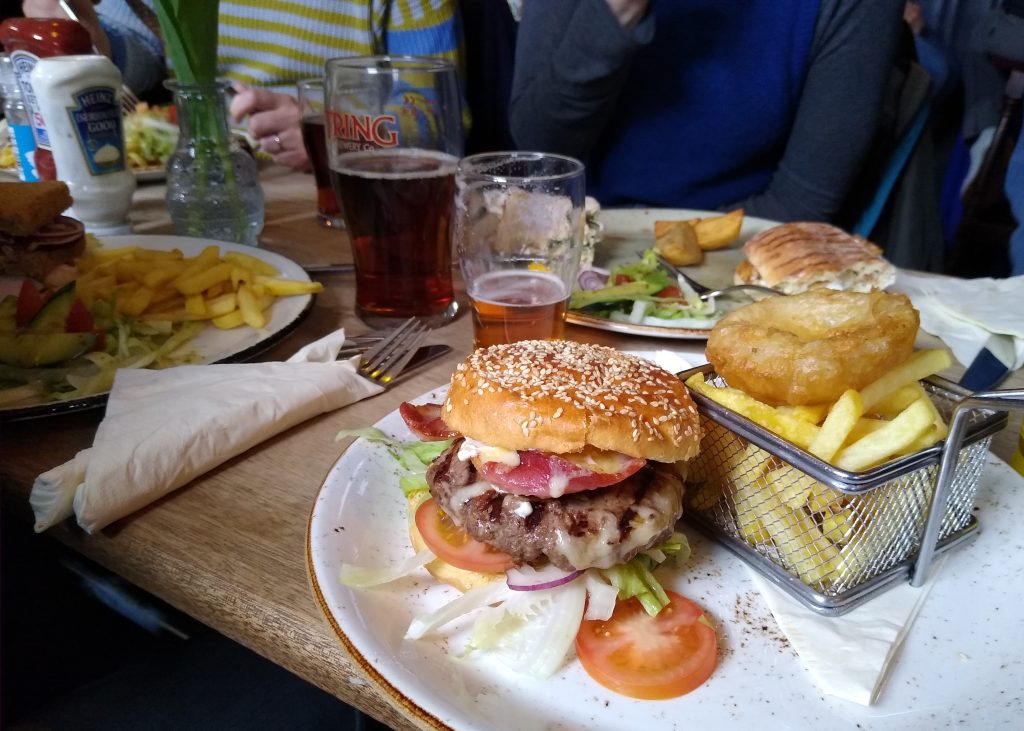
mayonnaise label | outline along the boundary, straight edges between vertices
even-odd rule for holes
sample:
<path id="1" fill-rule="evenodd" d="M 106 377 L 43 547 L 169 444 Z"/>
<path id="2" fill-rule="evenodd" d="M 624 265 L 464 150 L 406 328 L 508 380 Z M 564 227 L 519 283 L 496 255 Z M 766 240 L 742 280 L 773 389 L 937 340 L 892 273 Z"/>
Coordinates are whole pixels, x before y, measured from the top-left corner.
<path id="1" fill-rule="evenodd" d="M 80 147 L 90 172 L 96 176 L 122 171 L 126 168 L 123 147 L 122 116 L 114 88 L 105 86 L 85 88 L 72 96 L 76 104 L 67 109 Z"/>

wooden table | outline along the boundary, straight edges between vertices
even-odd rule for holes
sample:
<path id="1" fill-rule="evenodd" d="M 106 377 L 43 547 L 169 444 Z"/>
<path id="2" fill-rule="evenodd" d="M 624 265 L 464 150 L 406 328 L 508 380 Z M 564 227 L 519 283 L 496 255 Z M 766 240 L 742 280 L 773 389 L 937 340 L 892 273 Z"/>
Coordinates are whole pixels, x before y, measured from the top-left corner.
<path id="1" fill-rule="evenodd" d="M 395 728 L 410 729 L 421 727 L 366 678 L 339 644 L 312 597 L 305 559 L 306 525 L 318 488 L 340 453 L 333 436 L 340 429 L 372 424 L 406 400 L 447 381 L 453 368 L 471 349 L 471 323 L 465 314 L 432 336 L 431 341 L 451 344 L 455 351 L 384 394 L 311 420 L 247 452 L 146 509 L 91 537 L 67 521 L 47 534 L 227 636 Z M 27 497 L 34 476 L 68 459 L 91 442 L 101 414 L 95 413 L 0 425 L 0 480 L 5 508 L 31 521 Z M 314 219 L 315 194 L 312 177 L 271 166 L 261 175 L 268 204 L 261 245 L 306 266 L 352 261 L 346 234 L 318 227 Z M 347 275 L 322 277 L 326 288 L 307 319 L 287 338 L 261 357 L 267 360 L 283 359 L 301 346 L 343 325 L 351 335 L 368 329 L 353 316 L 354 279 Z M 702 343 L 628 337 L 570 326 L 568 337 L 638 350 L 666 348 L 690 355 L 693 362 L 702 362 Z M 162 185 L 140 187 L 132 217 L 137 233 L 173 233 L 163 203 Z M 993 451 L 1005 460 L 1012 454 L 1020 424 L 1019 414 L 994 442 Z M 1006 386 L 1024 387 L 1024 374 L 1017 372 Z M 963 369 L 956 366 L 947 376 L 956 377 Z"/>

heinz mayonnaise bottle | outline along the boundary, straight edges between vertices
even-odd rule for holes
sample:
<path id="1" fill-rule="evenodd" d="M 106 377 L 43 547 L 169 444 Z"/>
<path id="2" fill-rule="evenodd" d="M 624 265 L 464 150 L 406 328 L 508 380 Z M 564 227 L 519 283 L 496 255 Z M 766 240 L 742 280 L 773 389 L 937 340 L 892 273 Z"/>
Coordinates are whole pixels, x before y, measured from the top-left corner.
<path id="1" fill-rule="evenodd" d="M 46 126 L 59 179 L 67 183 L 74 202 L 69 215 L 82 221 L 87 231 L 99 234 L 131 233 L 128 216 L 136 181 L 126 161 L 120 101 L 121 74 L 110 60 L 101 55 L 74 55 L 39 59 L 31 73 L 31 80 Z"/>

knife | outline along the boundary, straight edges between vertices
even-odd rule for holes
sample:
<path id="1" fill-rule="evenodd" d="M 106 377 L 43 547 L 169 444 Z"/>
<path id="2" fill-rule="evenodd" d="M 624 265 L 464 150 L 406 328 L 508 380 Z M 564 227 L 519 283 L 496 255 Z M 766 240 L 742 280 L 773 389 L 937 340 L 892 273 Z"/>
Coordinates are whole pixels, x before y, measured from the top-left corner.
<path id="1" fill-rule="evenodd" d="M 422 367 L 452 351 L 451 346 L 440 344 L 420 346 L 410 360 L 398 375 L 385 385 L 389 388 Z"/>
<path id="2" fill-rule="evenodd" d="M 1013 342 L 1010 336 L 998 334 L 992 334 L 985 343 L 981 350 L 975 357 L 958 383 L 973 392 L 985 391 L 993 389 L 1001 383 L 1009 376 L 1011 369 L 1001 357 L 1006 357 L 1012 364 L 1013 360 Z"/>

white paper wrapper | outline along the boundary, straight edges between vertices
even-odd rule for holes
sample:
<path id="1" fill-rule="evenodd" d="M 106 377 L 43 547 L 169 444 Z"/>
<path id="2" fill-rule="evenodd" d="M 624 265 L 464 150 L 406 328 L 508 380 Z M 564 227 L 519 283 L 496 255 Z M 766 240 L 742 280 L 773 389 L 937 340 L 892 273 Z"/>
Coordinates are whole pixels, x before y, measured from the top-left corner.
<path id="1" fill-rule="evenodd" d="M 840 617 L 826 617 L 812 611 L 769 582 L 752 569 L 748 569 L 755 584 L 768 604 L 780 628 L 789 640 L 812 679 L 825 693 L 866 706 L 872 705 L 882 690 L 886 677 L 913 622 L 917 616 L 945 560 L 945 556 L 938 556 L 933 564 L 929 578 L 921 588 L 915 588 L 906 583 L 896 585 Z"/>
<path id="2" fill-rule="evenodd" d="M 986 344 L 997 357 L 1014 371 L 1024 365 L 1024 276 L 1001 279 L 984 278 L 968 279 L 916 274 L 900 271 L 894 289 L 907 294 L 920 313 L 922 329 L 941 339 L 963 365 L 969 365 Z M 1004 336 L 990 341 L 992 335 Z"/>
<path id="3" fill-rule="evenodd" d="M 35 530 L 41 531 L 75 514 L 81 527 L 90 534 L 154 501 L 261 442 L 305 420 L 380 392 L 383 388 L 356 374 L 357 358 L 350 361 L 334 361 L 345 335 L 338 331 L 302 349 L 286 362 L 184 366 L 162 370 L 126 369 L 118 372 L 92 448 L 79 453 L 74 459 L 39 476 L 33 485 L 30 501 L 36 516 Z"/>

